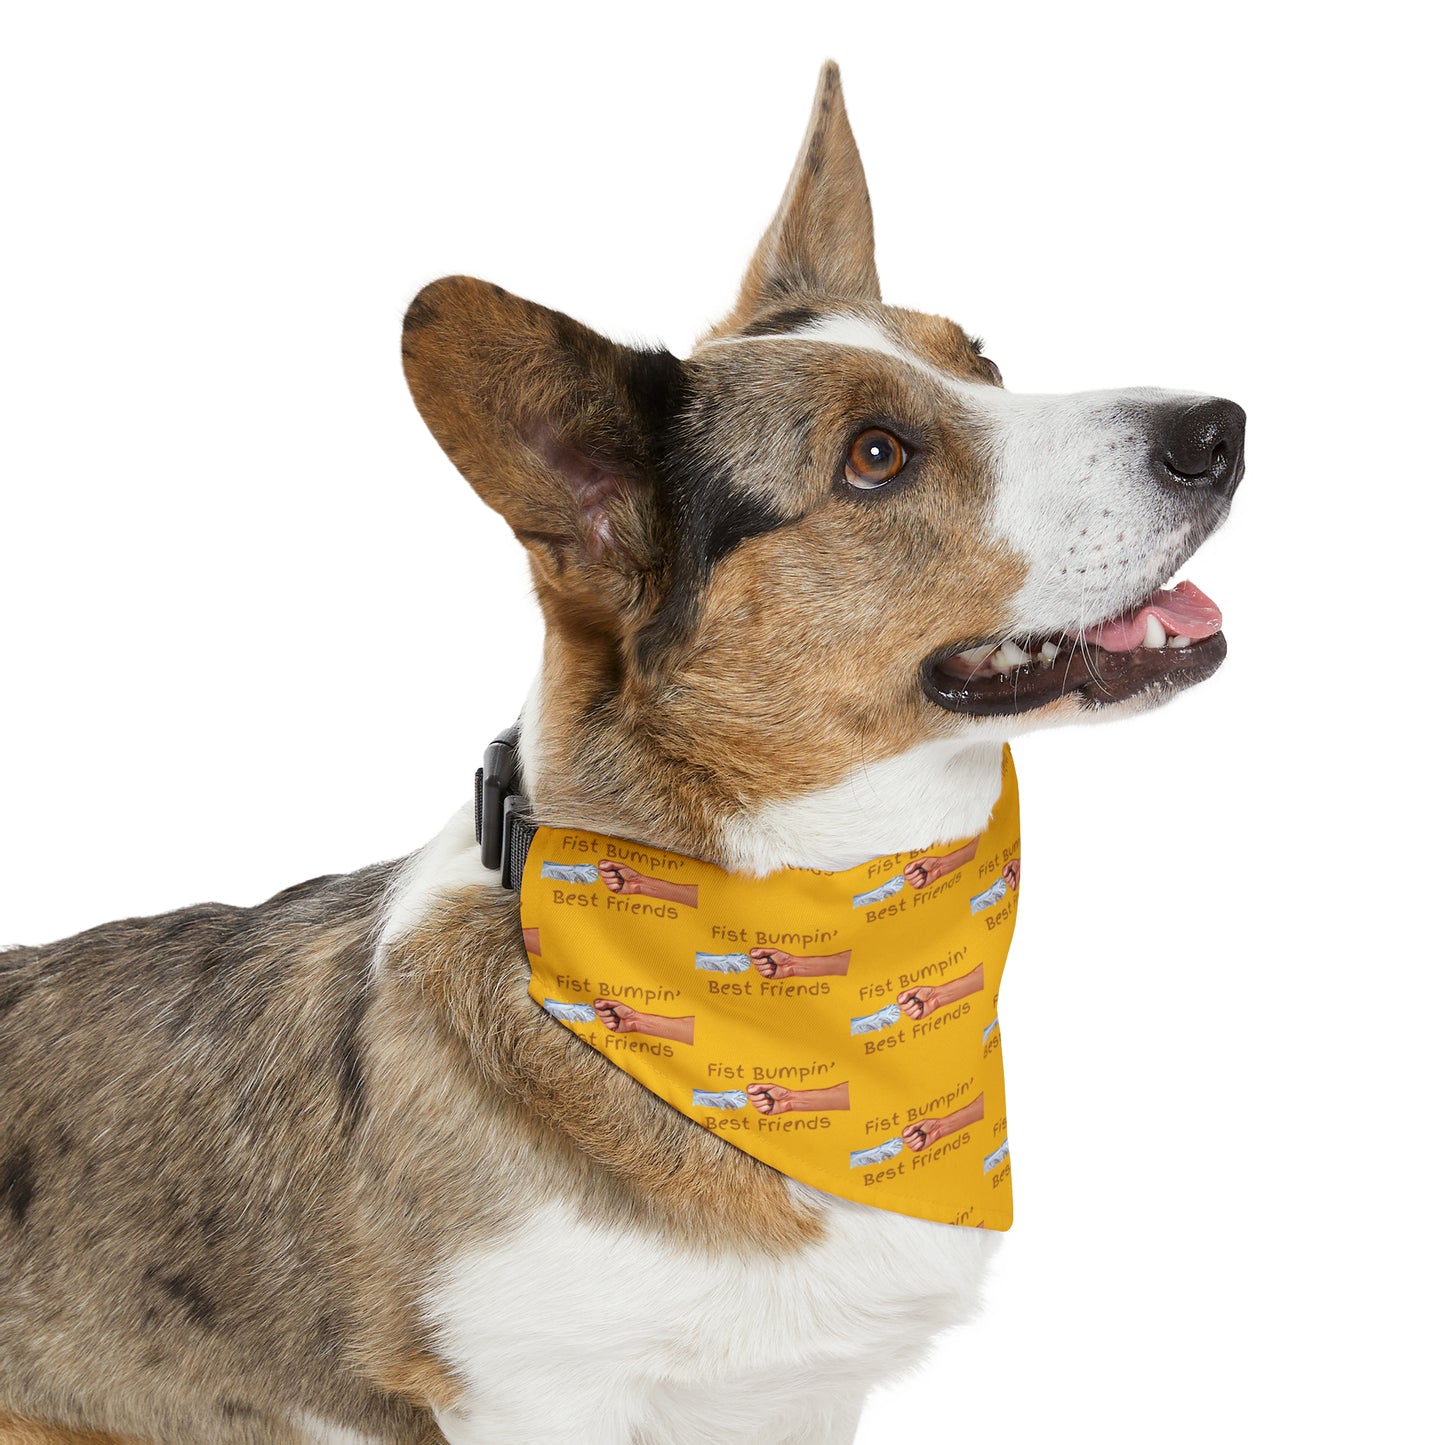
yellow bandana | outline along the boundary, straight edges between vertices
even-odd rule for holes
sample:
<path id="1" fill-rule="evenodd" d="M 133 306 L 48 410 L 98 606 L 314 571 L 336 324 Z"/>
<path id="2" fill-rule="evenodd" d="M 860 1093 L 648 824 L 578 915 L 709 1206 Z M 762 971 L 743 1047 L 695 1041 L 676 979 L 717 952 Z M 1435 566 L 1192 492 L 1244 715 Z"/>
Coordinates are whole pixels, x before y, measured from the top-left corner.
<path id="1" fill-rule="evenodd" d="M 947 847 L 886 857 L 838 873 L 790 868 L 759 879 L 733 874 L 694 859 L 584 831 L 540 828 L 529 849 L 521 891 L 522 921 L 532 969 L 529 993 L 538 1004 L 675 1109 L 767 1164 L 807 1185 L 861 1203 L 951 1224 L 1008 1229 L 1013 1209 L 996 997 L 1016 917 L 1020 838 L 1017 786 L 1011 754 L 1004 748 L 1001 793 L 984 834 Z"/>

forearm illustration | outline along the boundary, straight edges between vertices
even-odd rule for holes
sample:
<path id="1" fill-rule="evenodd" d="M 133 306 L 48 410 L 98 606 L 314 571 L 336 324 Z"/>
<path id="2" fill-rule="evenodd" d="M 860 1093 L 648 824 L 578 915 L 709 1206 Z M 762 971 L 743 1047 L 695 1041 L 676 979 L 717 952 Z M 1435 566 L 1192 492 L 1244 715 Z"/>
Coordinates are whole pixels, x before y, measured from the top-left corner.
<path id="1" fill-rule="evenodd" d="M 694 1041 L 695 1016 L 675 1017 L 645 1013 L 617 1000 L 598 998 L 593 1005 L 598 1020 L 612 1032 L 622 1034 L 635 1033 L 669 1040 L 691 1046 Z"/>
<path id="2" fill-rule="evenodd" d="M 976 1098 L 950 1113 L 937 1118 L 923 1118 L 909 1125 L 902 1131 L 902 1140 L 907 1147 L 917 1152 L 930 1148 L 944 1139 L 981 1120 L 984 1112 L 984 1097 L 981 1093 Z"/>
<path id="3" fill-rule="evenodd" d="M 775 980 L 847 975 L 852 949 L 833 954 L 819 955 L 798 955 L 775 947 L 755 947 L 748 952 L 753 966 L 765 979 Z"/>
<path id="4" fill-rule="evenodd" d="M 937 985 L 920 985 L 900 992 L 897 1001 L 903 1012 L 911 1019 L 917 1021 L 972 994 L 982 991 L 984 987 L 984 970 L 981 964 L 969 973 Z"/>
<path id="5" fill-rule="evenodd" d="M 953 851 L 937 856 L 925 856 L 914 860 L 905 867 L 903 875 L 907 883 L 915 889 L 927 888 L 974 858 L 978 845 L 978 839 L 974 838 Z"/>
<path id="6" fill-rule="evenodd" d="M 696 884 L 680 884 L 642 874 L 630 866 L 611 859 L 604 859 L 597 865 L 600 876 L 608 889 L 615 893 L 642 896 L 674 902 L 695 909 L 698 901 L 698 888 Z"/>
<path id="7" fill-rule="evenodd" d="M 836 1085 L 818 1089 L 793 1089 L 777 1083 L 753 1083 L 746 1087 L 747 1100 L 761 1114 L 770 1116 L 793 1112 L 841 1111 L 850 1109 L 848 1081 Z"/>

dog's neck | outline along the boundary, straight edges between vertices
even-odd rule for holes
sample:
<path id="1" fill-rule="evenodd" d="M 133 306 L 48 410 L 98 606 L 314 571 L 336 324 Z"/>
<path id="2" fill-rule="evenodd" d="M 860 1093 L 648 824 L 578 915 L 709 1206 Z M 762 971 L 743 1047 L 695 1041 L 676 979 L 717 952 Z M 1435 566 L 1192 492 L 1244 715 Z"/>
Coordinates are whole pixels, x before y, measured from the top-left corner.
<path id="1" fill-rule="evenodd" d="M 680 764 L 645 730 L 591 710 L 580 710 L 560 690 L 545 689 L 540 678 L 523 709 L 520 741 L 523 777 L 537 821 L 646 843 L 714 863 L 734 872 L 764 875 L 789 866 L 837 871 L 877 858 L 976 835 L 984 830 L 1001 784 L 1001 742 L 931 741 L 853 769 L 831 786 L 755 806 L 718 785 L 712 773 Z M 377 934 L 378 966 L 393 941 L 420 924 L 439 899 L 461 888 L 500 882 L 498 873 L 483 868 L 469 802 L 430 843 L 409 858 L 396 877 Z"/>
<path id="2" fill-rule="evenodd" d="M 621 720 L 575 716 L 568 700 L 539 678 L 522 713 L 520 746 L 524 778 L 535 816 L 542 822 L 631 839 L 712 862 L 734 872 L 763 875 L 788 866 L 838 871 L 881 856 L 975 835 L 985 827 L 1000 788 L 1001 742 L 930 739 L 896 755 L 858 765 L 833 784 L 785 799 L 754 803 L 718 782 L 717 773 L 677 763 L 654 736 Z"/>
<path id="3" fill-rule="evenodd" d="M 789 866 L 837 871 L 880 857 L 976 835 L 985 828 L 1000 788 L 1001 745 L 997 742 L 965 744 L 953 740 L 925 742 L 899 755 L 857 767 L 834 785 L 735 816 L 724 830 L 725 864 L 734 871 L 764 874 Z"/>

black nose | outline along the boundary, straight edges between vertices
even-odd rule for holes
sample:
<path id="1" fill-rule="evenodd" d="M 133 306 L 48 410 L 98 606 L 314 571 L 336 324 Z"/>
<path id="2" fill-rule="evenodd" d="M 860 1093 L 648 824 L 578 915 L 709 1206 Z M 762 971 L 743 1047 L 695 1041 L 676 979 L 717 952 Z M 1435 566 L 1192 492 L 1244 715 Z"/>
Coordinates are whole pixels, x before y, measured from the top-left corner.
<path id="1" fill-rule="evenodd" d="M 1166 403 L 1157 421 L 1156 455 L 1161 475 L 1166 482 L 1189 488 L 1209 489 L 1227 499 L 1233 496 L 1244 474 L 1245 411 L 1235 403 L 1218 397 L 1179 403 Z"/>

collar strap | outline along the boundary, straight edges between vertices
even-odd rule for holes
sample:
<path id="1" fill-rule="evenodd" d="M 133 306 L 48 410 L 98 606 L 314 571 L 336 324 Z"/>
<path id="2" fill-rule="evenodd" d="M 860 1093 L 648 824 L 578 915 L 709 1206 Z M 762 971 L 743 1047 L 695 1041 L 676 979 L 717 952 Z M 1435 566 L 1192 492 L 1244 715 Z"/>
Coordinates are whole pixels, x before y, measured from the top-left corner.
<path id="1" fill-rule="evenodd" d="M 523 869 L 537 825 L 527 815 L 528 801 L 522 789 L 519 726 L 514 724 L 495 739 L 485 751 L 483 765 L 475 773 L 474 794 L 475 831 L 484 869 L 500 870 L 502 886 L 514 891 L 520 887 Z"/>

